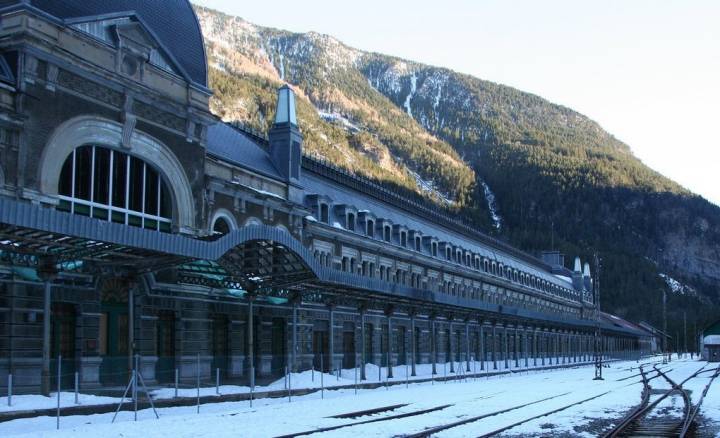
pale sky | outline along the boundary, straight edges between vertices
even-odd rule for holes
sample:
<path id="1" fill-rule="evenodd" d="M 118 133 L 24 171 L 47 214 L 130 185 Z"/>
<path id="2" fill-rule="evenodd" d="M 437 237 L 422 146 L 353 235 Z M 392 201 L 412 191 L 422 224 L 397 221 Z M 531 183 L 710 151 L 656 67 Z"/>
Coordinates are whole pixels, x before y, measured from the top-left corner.
<path id="1" fill-rule="evenodd" d="M 242 17 L 256 24 L 299 32 L 314 31 L 331 35 L 352 47 L 401 57 L 437 66 L 441 66 L 537 94 L 553 102 L 575 109 L 600 123 L 604 128 L 631 147 L 634 153 L 648 165 L 720 206 L 720 54 L 720 1 L 603 0 L 591 1 L 565 0 L 487 0 L 401 1 L 387 0 L 337 1 L 322 0 L 284 1 L 195 0 L 200 4 Z"/>

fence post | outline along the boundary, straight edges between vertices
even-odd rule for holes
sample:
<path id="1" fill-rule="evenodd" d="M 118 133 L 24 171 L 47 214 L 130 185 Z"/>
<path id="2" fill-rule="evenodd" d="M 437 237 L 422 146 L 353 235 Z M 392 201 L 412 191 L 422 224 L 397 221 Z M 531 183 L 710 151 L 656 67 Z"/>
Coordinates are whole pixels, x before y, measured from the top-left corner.
<path id="1" fill-rule="evenodd" d="M 61 365 L 62 357 L 63 356 L 59 355 L 57 361 L 57 366 L 58 370 L 57 375 L 57 399 L 56 422 L 56 429 L 59 430 L 60 420 L 60 402 L 61 380 Z"/>
<path id="2" fill-rule="evenodd" d="M 286 380 L 286 384 L 288 392 L 288 402 L 291 402 L 291 376 L 289 372 L 289 368 L 287 365 L 285 368 Z"/>
<path id="3" fill-rule="evenodd" d="M 255 380 L 255 375 L 254 362 L 251 366 L 251 407 L 254 396 Z"/>
<path id="4" fill-rule="evenodd" d="M 177 398 L 178 396 L 178 391 L 179 373 L 178 368 L 175 368 L 175 380 L 174 378 L 175 383 L 174 394 L 174 398 Z"/>
<path id="5" fill-rule="evenodd" d="M 13 379 L 12 374 L 8 374 L 8 406 L 12 406 L 12 399 Z"/>
<path id="6" fill-rule="evenodd" d="M 134 421 L 137 421 L 138 398 L 137 383 L 137 378 L 139 362 L 139 355 L 135 354 L 135 360 L 133 372 L 133 388 L 134 410 Z"/>
<path id="7" fill-rule="evenodd" d="M 357 372 L 359 364 L 358 359 L 356 354 L 356 364 L 354 368 L 354 392 L 356 396 L 357 394 L 358 387 Z"/>
<path id="8" fill-rule="evenodd" d="M 324 382 L 323 378 L 324 372 L 323 354 L 321 352 L 320 359 L 320 366 L 321 364 L 320 371 L 321 393 L 321 399 L 324 399 Z"/>
<path id="9" fill-rule="evenodd" d="M 216 395 L 219 395 L 220 374 L 220 370 L 218 366 L 216 369 Z"/>
<path id="10" fill-rule="evenodd" d="M 196 380 L 197 392 L 196 390 L 197 398 L 197 412 L 199 415 L 200 407 L 200 353 L 197 353 L 196 370 Z"/>
<path id="11" fill-rule="evenodd" d="M 75 371 L 74 375 L 75 395 L 75 403 L 76 405 L 79 404 L 79 373 Z"/>

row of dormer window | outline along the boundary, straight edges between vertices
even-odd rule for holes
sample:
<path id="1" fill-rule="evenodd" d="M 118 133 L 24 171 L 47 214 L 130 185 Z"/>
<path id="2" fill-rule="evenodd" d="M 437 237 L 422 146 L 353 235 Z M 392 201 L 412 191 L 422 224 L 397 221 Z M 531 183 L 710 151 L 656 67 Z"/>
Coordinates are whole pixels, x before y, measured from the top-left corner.
<path id="1" fill-rule="evenodd" d="M 341 270 L 370 278 L 377 278 L 384 281 L 407 286 L 470 299 L 475 299 L 499 305 L 511 305 L 541 311 L 546 313 L 569 314 L 580 317 L 580 310 L 571 306 L 552 302 L 540 297 L 487 284 L 483 285 L 477 282 L 468 285 L 462 278 L 458 277 L 451 279 L 426 276 L 411 269 L 395 268 L 382 264 L 378 267 L 377 262 L 365 260 L 359 263 L 355 257 L 343 256 L 339 266 Z M 316 250 L 315 255 L 320 258 L 321 264 L 330 257 L 329 253 Z"/>
<path id="2" fill-rule="evenodd" d="M 330 199 L 324 196 L 310 195 L 309 201 L 314 211 L 318 214 L 320 222 L 330 225 L 338 226 L 352 232 L 363 234 L 369 238 L 379 240 L 450 262 L 464 266 L 529 288 L 565 298 L 579 300 L 581 299 L 579 291 L 561 286 L 528 273 L 507 266 L 500 262 L 462 248 L 449 242 L 445 242 L 431 236 L 425 236 L 419 230 L 411 230 L 402 225 L 394 224 L 389 219 L 377 218 L 372 212 L 365 210 L 358 211 L 355 207 L 348 205 L 336 205 L 332 207 Z M 331 223 L 331 208 L 335 210 L 335 216 L 345 223 L 336 222 Z"/>

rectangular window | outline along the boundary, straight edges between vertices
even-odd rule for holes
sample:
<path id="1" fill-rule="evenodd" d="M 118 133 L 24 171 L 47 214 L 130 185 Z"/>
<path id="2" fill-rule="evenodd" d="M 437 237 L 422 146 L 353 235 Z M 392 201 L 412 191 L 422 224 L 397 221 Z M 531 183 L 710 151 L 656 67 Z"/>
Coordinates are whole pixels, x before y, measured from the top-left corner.
<path id="1" fill-rule="evenodd" d="M 97 203 L 108 204 L 109 200 L 109 189 L 110 167 L 110 152 L 108 149 L 100 148 L 95 148 L 95 164 L 93 180 L 93 201 Z"/>
<path id="2" fill-rule="evenodd" d="M 129 182 L 128 186 L 129 190 L 128 195 L 129 196 L 128 209 L 139 212 L 143 211 L 142 210 L 143 185 L 144 179 L 144 164 L 141 160 L 131 157 L 130 162 L 130 167 Z"/>
<path id="3" fill-rule="evenodd" d="M 113 152 L 112 161 L 112 205 L 116 207 L 125 208 L 127 175 L 127 160 L 130 158 L 125 154 L 117 152 Z"/>
<path id="4" fill-rule="evenodd" d="M 92 153 L 92 147 L 78 147 L 75 152 L 75 188 L 74 197 L 85 200 L 90 200 Z"/>

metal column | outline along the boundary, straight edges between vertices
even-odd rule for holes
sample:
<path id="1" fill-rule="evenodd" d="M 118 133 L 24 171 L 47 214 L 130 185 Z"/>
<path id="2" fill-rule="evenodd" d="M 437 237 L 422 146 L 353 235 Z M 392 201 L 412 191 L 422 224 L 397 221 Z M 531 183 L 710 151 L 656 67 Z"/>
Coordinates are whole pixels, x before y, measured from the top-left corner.
<path id="1" fill-rule="evenodd" d="M 410 313 L 411 321 L 411 341 L 412 345 L 411 349 L 412 353 L 411 370 L 411 376 L 416 376 L 416 359 L 417 355 L 416 346 L 415 319 L 415 313 L 414 311 Z"/>

